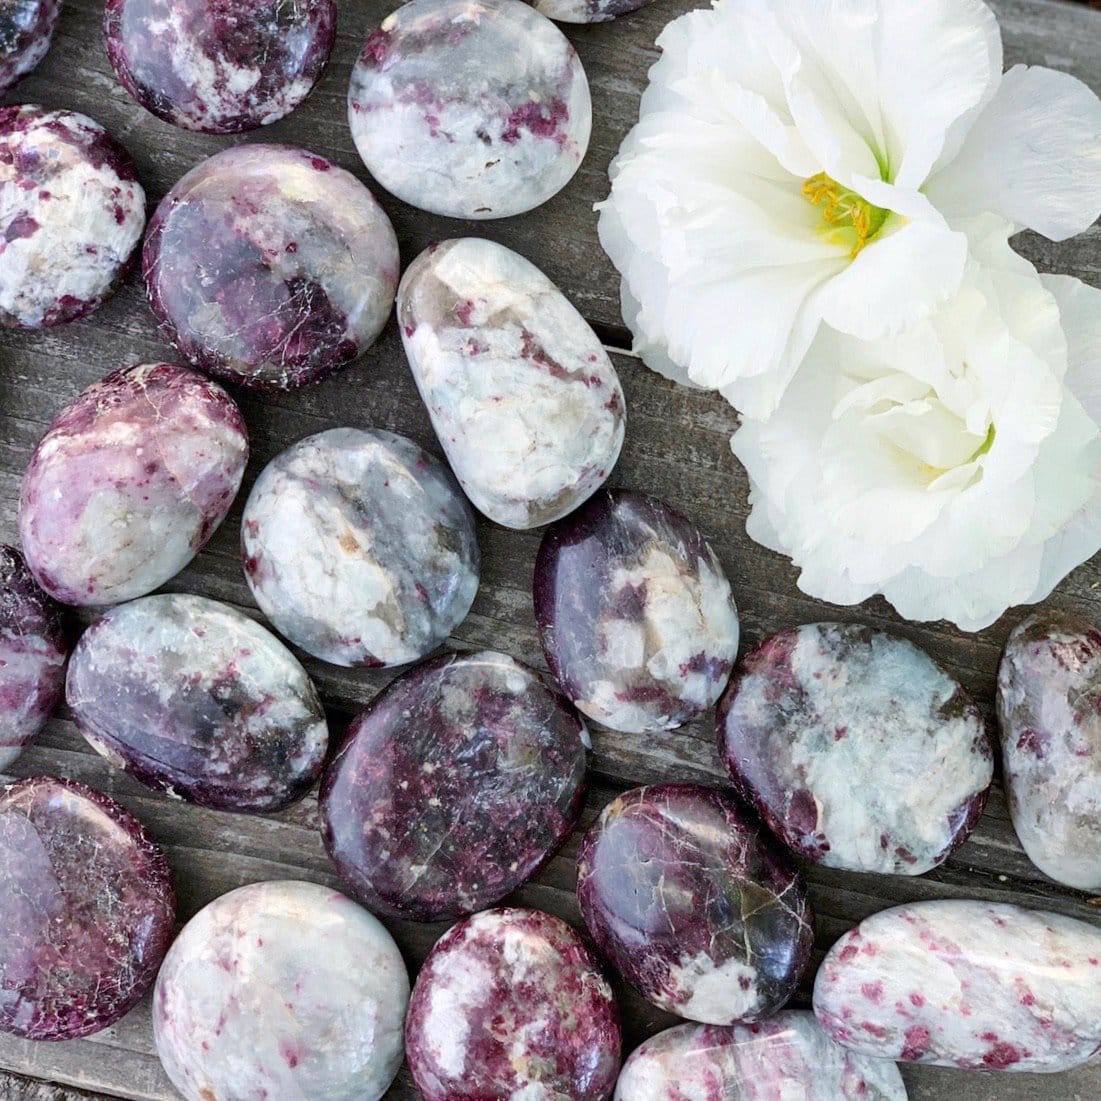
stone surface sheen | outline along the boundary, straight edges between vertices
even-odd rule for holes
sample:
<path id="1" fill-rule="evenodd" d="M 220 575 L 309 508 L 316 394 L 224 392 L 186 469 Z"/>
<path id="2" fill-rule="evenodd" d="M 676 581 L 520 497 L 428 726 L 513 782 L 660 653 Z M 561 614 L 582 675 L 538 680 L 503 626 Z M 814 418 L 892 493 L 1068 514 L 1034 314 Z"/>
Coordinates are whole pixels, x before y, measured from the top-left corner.
<path id="1" fill-rule="evenodd" d="M 19 755 L 23 748 L 40 730 L 54 710 L 63 692 L 68 645 L 64 633 L 60 609 L 38 586 L 19 552 L 10 546 L 0 545 L 0 770 L 6 769 Z"/>
<path id="2" fill-rule="evenodd" d="M 667 784 L 633 789 L 609 804 L 581 842 L 578 858 L 578 898 L 585 923 L 603 953 L 646 999 L 663 1009 L 694 1021 L 723 1025 L 766 1018 L 788 1001 L 808 961 L 813 938 L 813 921 L 802 878 L 777 845 L 746 818 L 731 798 L 716 790 L 693 784 Z"/>
<path id="3" fill-rule="evenodd" d="M 341 894 L 308 882 L 278 881 L 251 884 L 215 899 L 188 923 L 172 947 L 158 977 L 153 1000 L 153 1032 L 157 1051 L 169 1078 L 187 1101 L 376 1101 L 386 1092 L 402 1061 L 402 1023 L 409 997 L 409 980 L 400 952 L 390 935 L 374 917 Z"/>
<path id="4" fill-rule="evenodd" d="M 479 585 L 480 557 L 472 512 L 445 466 L 408 438 L 381 430 L 344 428 L 330 430 L 297 442 L 273 460 L 256 481 L 243 513 L 242 538 L 245 574 L 257 604 L 282 634 L 313 655 L 342 666 L 381 666 L 415 661 L 440 645 L 468 614 Z"/>
<path id="5" fill-rule="evenodd" d="M 145 227 L 145 196 L 126 151 L 96 122 L 81 114 L 63 110 L 53 111 L 34 105 L 0 106 L 0 325 L 23 328 L 40 328 L 68 322 L 90 313 L 109 296 L 123 274 Z"/>
<path id="6" fill-rule="evenodd" d="M 646 1040 L 626 1061 L 616 1088 L 615 1101 L 907 1101 L 906 1090 L 897 1066 L 892 1062 L 867 1058 L 834 1043 L 818 1025 L 812 1012 L 786 1011 L 758 1024 L 726 1027 L 688 1024 L 671 1028 Z"/>
<path id="7" fill-rule="evenodd" d="M 605 22 L 638 9 L 655 0 L 534 0 L 533 7 L 543 15 L 556 21 L 577 24 Z"/>
<path id="8" fill-rule="evenodd" d="M 481 219 L 508 217 L 533 209 L 552 197 L 573 177 L 587 150 L 593 120 L 589 88 L 581 61 L 567 39 L 554 25 L 520 0 L 412 0 L 392 13 L 368 38 L 352 74 L 348 100 L 351 131 L 362 159 L 381 186 L 415 207 L 451 217 Z"/>
<path id="9" fill-rule="evenodd" d="M 624 398 L 615 369 L 595 333 L 551 281 L 524 257 L 492 241 L 466 237 L 436 245 L 422 253 L 407 270 L 398 291 L 398 317 L 410 367 L 438 437 L 467 496 L 483 514 L 508 528 L 525 529 L 552 522 L 574 510 L 603 484 L 618 458 L 624 435 Z"/>
<path id="10" fill-rule="evenodd" d="M 834 945 L 817 974 L 813 1004 L 820 1023 L 837 1042 L 874 1057 L 975 1069 L 1050 1072 L 1077 1067 L 1101 1048 L 1101 930 L 1081 921 L 1011 905 L 968 901 L 933 901 L 902 906 L 874 914 Z"/>
<path id="11" fill-rule="evenodd" d="M 530 909 L 498 909 L 477 914 L 449 930 L 428 956 L 416 981 L 406 1024 L 406 1050 L 409 1067 L 424 1101 L 505 1101 L 509 1099 L 554 1099 L 558 1101 L 602 1101 L 611 1094 L 620 1064 L 621 1040 L 618 1012 L 610 986 L 578 934 L 561 919 Z"/>
<path id="12" fill-rule="evenodd" d="M 122 85 L 143 106 L 161 119 L 187 129 L 221 134 L 247 131 L 276 121 L 293 111 L 311 91 L 327 63 L 335 39 L 336 7 L 333 0 L 107 0 L 104 18 L 104 36 L 108 57 Z"/>
<path id="13" fill-rule="evenodd" d="M 534 601 L 541 642 L 548 664 L 568 696 L 582 712 L 614 730 L 644 732 L 674 728 L 701 715 L 723 692 L 737 653 L 740 625 L 723 566 L 698 530 L 683 515 L 662 502 L 634 491 L 602 490 L 579 511 L 552 527 L 543 538 L 536 563 Z"/>
<path id="14" fill-rule="evenodd" d="M 1074 887 L 1095 892 L 1101 890 L 1101 632 L 1091 623 L 1070 612 L 1050 610 L 1029 617 L 1011 633 L 999 671 L 997 701 L 1005 779 L 1012 819 L 1020 842 L 1033 863 L 1053 879 Z"/>
<path id="15" fill-rule="evenodd" d="M 535 672 L 504 654 L 485 651 L 471 654 L 447 654 L 416 667 L 395 681 L 350 725 L 344 746 L 325 776 L 320 803 L 325 844 L 340 873 L 371 911 L 422 921 L 453 919 L 493 905 L 534 875 L 575 826 L 583 799 L 588 733 L 571 706 Z"/>
<path id="16" fill-rule="evenodd" d="M 173 934 L 175 903 L 167 857 L 141 824 L 113 800 L 75 781 L 39 775 L 0 788 L 0 880 L 3 884 L 3 919 L 0 923 L 0 1030 L 34 1040 L 65 1040 L 91 1035 L 121 1020 L 151 985 Z"/>
<path id="17" fill-rule="evenodd" d="M 176 184 L 152 217 L 143 255 L 143 274 L 162 335 L 197 367 L 235 383 L 256 388 L 292 389 L 324 378 L 361 355 L 373 342 L 390 314 L 398 281 L 399 257 L 393 227 L 366 187 L 350 174 L 309 151 L 281 145 L 253 144 L 228 148 L 196 166 Z"/>
<path id="18" fill-rule="evenodd" d="M 193 371 L 160 362 L 120 369 L 88 388 L 57 415 L 32 456 L 23 479 L 19 520 L 21 540 L 30 566 L 42 586 L 57 599 L 71 605 L 107 605 L 146 595 L 179 572 L 202 548 L 225 517 L 240 487 L 248 456 L 247 429 L 237 406 L 220 387 Z"/>
<path id="19" fill-rule="evenodd" d="M 774 832 L 800 856 L 833 868 L 919 876 L 940 864 L 970 834 L 983 811 L 993 773 L 993 753 L 981 713 L 956 681 L 911 642 L 858 625 L 822 623 L 795 628 L 776 634 L 741 662 L 717 711 L 720 749 L 737 790 L 754 806 Z"/>
<path id="20" fill-rule="evenodd" d="M 155 790 L 215 809 L 257 813 L 278 810 L 303 796 L 321 772 L 327 747 L 327 726 L 322 708 L 308 675 L 291 653 L 269 631 L 229 606 L 197 596 L 172 594 L 147 597 L 108 611 L 85 632 L 72 653 L 65 696 L 76 723 L 88 742 L 111 762 Z"/>
<path id="21" fill-rule="evenodd" d="M 61 0 L 0 0 L 0 94 L 11 88 L 22 78 L 38 66 L 48 53 L 61 11 Z"/>

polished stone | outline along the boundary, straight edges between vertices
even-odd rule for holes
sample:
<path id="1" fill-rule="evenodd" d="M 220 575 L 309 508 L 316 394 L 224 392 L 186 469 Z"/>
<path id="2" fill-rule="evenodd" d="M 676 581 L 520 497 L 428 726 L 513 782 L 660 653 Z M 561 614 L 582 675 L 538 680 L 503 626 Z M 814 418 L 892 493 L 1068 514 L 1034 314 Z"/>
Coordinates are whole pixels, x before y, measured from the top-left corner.
<path id="1" fill-rule="evenodd" d="M 39 65 L 49 51 L 61 11 L 61 0 L 0 0 L 0 94 L 4 93 Z"/>
<path id="2" fill-rule="evenodd" d="M 580 24 L 606 22 L 638 9 L 655 0 L 533 0 L 533 7 L 541 14 L 556 21 L 574 24 Z"/>

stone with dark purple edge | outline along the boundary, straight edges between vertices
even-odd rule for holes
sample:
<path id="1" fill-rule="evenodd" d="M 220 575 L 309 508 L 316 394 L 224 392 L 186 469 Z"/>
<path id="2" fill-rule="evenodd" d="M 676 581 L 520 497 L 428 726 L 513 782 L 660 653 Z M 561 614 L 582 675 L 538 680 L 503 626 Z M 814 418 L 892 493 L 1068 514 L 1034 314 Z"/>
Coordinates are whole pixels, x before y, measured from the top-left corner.
<path id="1" fill-rule="evenodd" d="M 638 10 L 655 0 L 534 0 L 533 5 L 536 11 L 555 21 L 576 24 L 607 22 L 625 14 Z"/>
<path id="2" fill-rule="evenodd" d="M 402 1024 L 409 998 L 409 978 L 397 945 L 377 919 L 338 892 L 308 882 L 276 881 L 250 884 L 217 898 L 191 919 L 172 946 L 157 979 L 152 1010 L 154 1043 L 167 1075 L 187 1101 L 323 1099 L 327 1101 L 378 1101 L 392 1082 L 402 1060 Z"/>
<path id="3" fill-rule="evenodd" d="M 196 367 L 235 383 L 253 388 L 292 389 L 321 380 L 356 359 L 374 342 L 391 312 L 398 280 L 399 258 L 394 228 L 367 188 L 351 174 L 309 151 L 281 145 L 256 144 L 231 147 L 200 163 L 177 183 L 152 217 L 143 255 L 143 274 L 162 335 Z"/>
<path id="4" fill-rule="evenodd" d="M 611 1095 L 620 1065 L 621 1037 L 618 1012 L 611 988 L 579 935 L 562 920 L 539 911 L 507 908 L 482 912 L 452 927 L 430 952 L 415 983 L 405 1029 L 406 1055 L 412 1075 L 424 1101 L 500 1101 L 519 1098 L 553 1098 L 559 1101 L 603 1101 Z"/>
<path id="5" fill-rule="evenodd" d="M 616 371 L 596 334 L 550 280 L 524 257 L 492 241 L 466 237 L 436 245 L 422 253 L 406 271 L 398 291 L 398 316 L 409 364 L 441 444 L 467 496 L 483 514 L 508 528 L 525 529 L 552 522 L 574 510 L 603 484 L 617 461 L 624 437 L 624 399 Z"/>
<path id="6" fill-rule="evenodd" d="M 669 1029 L 646 1040 L 626 1061 L 617 1085 L 615 1101 L 816 1101 L 907 1101 L 907 1091 L 895 1063 L 862 1056 L 833 1042 L 818 1024 L 812 1012 L 787 1010 L 766 1021 L 751 1025 L 721 1026 L 686 1024 Z"/>
<path id="7" fill-rule="evenodd" d="M 104 37 L 108 57 L 122 85 L 138 103 L 163 120 L 186 129 L 218 134 L 240 133 L 272 123 L 292 112 L 310 93 L 325 68 L 335 40 L 336 4 L 331 0 L 107 0 L 104 18 Z"/>
<path id="8" fill-rule="evenodd" d="M 737 653 L 740 620 L 722 564 L 698 530 L 683 515 L 657 499 L 629 490 L 602 490 L 573 515 L 549 528 L 540 547 L 535 568 L 534 604 L 543 651 L 550 667 L 569 698 L 584 714 L 613 729 L 628 732 L 648 732 L 675 728 L 699 716 L 717 701 L 727 683 Z"/>
<path id="9" fill-rule="evenodd" d="M 92 312 L 112 293 L 127 268 L 145 227 L 145 195 L 127 153 L 99 124 L 83 114 L 31 105 L 0 106 L 0 325 L 34 329 L 66 323 Z"/>
<path id="10" fill-rule="evenodd" d="M 0 94 L 11 88 L 40 64 L 49 51 L 61 11 L 61 0 L 0 0 Z"/>
<path id="11" fill-rule="evenodd" d="M 213 809 L 252 813 L 276 812 L 303 797 L 322 771 L 328 740 L 325 716 L 312 683 L 295 657 L 266 629 L 233 608 L 198 596 L 166 593 L 113 608 L 89 627 L 74 649 L 67 676 L 66 701 L 80 731 L 96 751 L 152 789 Z"/>
<path id="12" fill-rule="evenodd" d="M 242 536 L 245 575 L 257 604 L 282 634 L 310 654 L 337 665 L 374 667 L 415 661 L 437 648 L 468 615 L 478 588 L 481 561 L 472 511 L 445 465 L 405 437 L 378 429 L 340 428 L 313 435 L 291 446 L 270 462 L 254 484 L 243 513 Z"/>
<path id="13" fill-rule="evenodd" d="M 588 733 L 573 708 L 534 671 L 504 654 L 486 651 L 443 655 L 410 670 L 390 685 L 350 726 L 346 743 L 324 777 L 320 805 L 325 846 L 343 879 L 372 911 L 417 921 L 451 920 L 491 906 L 536 874 L 576 825 L 583 799 Z"/>
<path id="14" fill-rule="evenodd" d="M 551 22 L 520 0 L 411 0 L 387 17 L 368 38 L 352 73 L 348 101 L 351 131 L 360 156 L 377 181 L 398 198 L 429 212 L 458 218 L 489 219 L 522 214 L 546 202 L 572 179 L 586 153 L 592 125 L 591 99 L 585 71 L 572 45 Z"/>
<path id="15" fill-rule="evenodd" d="M 741 662 L 718 708 L 719 748 L 737 790 L 796 854 L 823 865 L 854 871 L 918 876 L 938 866 L 969 836 L 983 811 L 993 774 L 993 752 L 982 715 L 960 685 L 920 649 L 906 640 L 859 625 L 819 622 L 775 634 Z"/>
<path id="16" fill-rule="evenodd" d="M 1101 929 L 1071 918 L 998 903 L 945 900 L 908 904 L 872 915 L 834 945 L 817 973 L 813 1005 L 820 1024 L 838 1043 L 872 1057 L 981 1070 L 1052 1072 L 1078 1067 L 1101 1048 Z"/>
<path id="17" fill-rule="evenodd" d="M 62 603 L 84 606 L 110 605 L 145 595 L 179 573 L 204 546 L 227 514 L 240 486 L 248 456 L 247 428 L 237 406 L 221 388 L 195 371 L 158 362 L 119 369 L 85 390 L 56 416 L 32 456 L 23 478 L 19 519 L 20 535 L 28 564 L 43 588 Z"/>
<path id="18" fill-rule="evenodd" d="M 13 547 L 0 544 L 0 770 L 6 769 L 37 734 L 53 712 L 63 693 L 68 647 L 60 609 L 35 581 L 21 554 Z"/>
<path id="19" fill-rule="evenodd" d="M 3 919 L 0 923 L 0 1031 L 33 1040 L 68 1040 L 92 1035 L 121 1020 L 151 986 L 171 939 L 175 915 L 175 899 L 167 857 L 139 821 L 107 796 L 72 780 L 39 775 L 0 788 L 0 879 L 3 883 Z"/>
<path id="20" fill-rule="evenodd" d="M 690 1020 L 720 1025 L 761 1020 L 776 1012 L 790 998 L 809 959 L 814 925 L 802 877 L 772 839 L 761 832 L 725 793 L 699 785 L 674 783 L 633 789 L 608 804 L 584 838 L 579 849 L 577 890 L 582 916 L 599 948 L 640 994 L 655 1005 Z"/>

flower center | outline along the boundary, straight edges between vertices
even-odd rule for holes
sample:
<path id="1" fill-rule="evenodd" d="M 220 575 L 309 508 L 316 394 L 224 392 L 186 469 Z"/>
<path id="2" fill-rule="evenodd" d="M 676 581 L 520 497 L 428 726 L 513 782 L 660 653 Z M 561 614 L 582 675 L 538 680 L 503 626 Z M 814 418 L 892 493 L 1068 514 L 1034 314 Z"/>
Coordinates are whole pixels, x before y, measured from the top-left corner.
<path id="1" fill-rule="evenodd" d="M 822 219 L 821 230 L 830 242 L 848 249 L 853 260 L 881 230 L 890 212 L 874 205 L 855 192 L 844 187 L 825 173 L 820 173 L 804 181 L 801 191 L 812 205 L 821 209 Z"/>

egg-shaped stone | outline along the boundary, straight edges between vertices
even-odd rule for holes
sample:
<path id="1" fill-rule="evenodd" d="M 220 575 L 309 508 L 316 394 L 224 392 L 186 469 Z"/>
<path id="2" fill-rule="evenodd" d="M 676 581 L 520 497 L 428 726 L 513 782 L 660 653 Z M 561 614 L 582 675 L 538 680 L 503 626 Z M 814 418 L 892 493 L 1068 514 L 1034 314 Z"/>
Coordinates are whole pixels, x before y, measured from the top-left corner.
<path id="1" fill-rule="evenodd" d="M 163 335 L 196 367 L 234 383 L 255 388 L 292 389 L 321 380 L 360 356 L 375 340 L 391 312 L 398 280 L 399 258 L 394 228 L 367 188 L 351 174 L 307 150 L 272 144 L 251 144 L 228 148 L 196 166 L 175 185 L 153 215 L 143 254 L 143 271 L 151 304 Z"/>
<path id="2" fill-rule="evenodd" d="M 39 65 L 49 51 L 61 12 L 61 0 L 0 0 L 0 94 L 4 93 Z"/>
<path id="3" fill-rule="evenodd" d="M 247 501 L 242 521 L 242 545 L 246 578 L 259 607 L 285 637 L 314 656 L 341 666 L 383 666 L 415 661 L 440 645 L 468 614 L 479 586 L 480 556 L 472 512 L 447 468 L 408 438 L 382 430 L 340 428 L 305 438 L 278 455 L 260 474 Z"/>
<path id="4" fill-rule="evenodd" d="M 66 700 L 77 726 L 94 749 L 152 789 L 214 809 L 255 813 L 276 811 L 302 797 L 321 773 L 328 742 L 326 719 L 315 690 L 300 662 L 270 632 L 232 607 L 194 595 L 168 594 L 148 597 L 112 609 L 90 626 L 73 650 L 66 682 Z"/>
<path id="5" fill-rule="evenodd" d="M 588 734 L 573 708 L 534 671 L 506 655 L 484 651 L 467 654 L 447 654 L 415 667 L 389 685 L 351 724 L 343 747 L 324 777 L 320 805 L 325 846 L 343 878 L 371 911 L 421 921 L 453 919 L 493 905 L 534 875 L 574 828 L 583 802 Z"/>
<path id="6" fill-rule="evenodd" d="M 409 996 L 409 979 L 402 956 L 388 932 L 373 916 L 338 892 L 309 882 L 279 881 L 250 884 L 217 898 L 191 919 L 176 939 L 157 978 L 153 1001 L 153 1039 L 166 1074 L 187 1101 L 250 1099 L 330 1101 L 379 1101 L 394 1078 L 402 1061 L 402 1027 Z"/>
<path id="7" fill-rule="evenodd" d="M 534 9 L 554 21 L 576 24 L 598 23 L 612 20 L 620 16 L 637 10 L 655 0 L 532 0 Z"/>
<path id="8" fill-rule="evenodd" d="M 145 228 L 145 195 L 128 154 L 98 123 L 82 114 L 26 104 L 0 107 L 0 326 L 34 329 L 66 323 L 92 312 L 112 293 L 126 269 Z"/>
<path id="9" fill-rule="evenodd" d="M 640 994 L 658 1007 L 693 1021 L 720 1025 L 761 1020 L 776 1012 L 792 995 L 809 958 L 813 937 L 813 919 L 802 878 L 775 841 L 764 834 L 725 793 L 699 785 L 675 783 L 632 789 L 608 804 L 582 841 L 579 851 L 577 893 L 583 918 L 598 947 Z"/>
<path id="10" fill-rule="evenodd" d="M 573 46 L 551 22 L 520 0 L 411 0 L 389 15 L 368 38 L 352 73 L 348 99 L 350 129 L 360 155 L 377 182 L 399 198 L 426 211 L 458 218 L 487 219 L 517 215 L 543 204 L 571 180 L 586 153 L 593 122 L 588 80 Z"/>
<path id="11" fill-rule="evenodd" d="M 150 988 L 172 937 L 176 902 L 167 857 L 141 823 L 109 797 L 72 780 L 38 775 L 0 788 L 0 875 L 4 913 L 0 925 L 0 1031 L 33 1040 L 69 1040 L 97 1033 L 120 1020 Z"/>
<path id="12" fill-rule="evenodd" d="M 240 485 L 248 456 L 248 434 L 238 407 L 220 387 L 193 371 L 158 362 L 120 369 L 85 390 L 56 416 L 34 452 L 23 477 L 18 528 L 28 564 L 43 588 L 59 601 L 73 605 L 108 605 L 145 595 L 179 573 L 203 547 L 229 511 Z"/>
<path id="13" fill-rule="evenodd" d="M 410 367 L 443 449 L 467 496 L 483 514 L 506 527 L 524 529 L 552 522 L 574 510 L 604 483 L 619 456 L 624 434 L 624 398 L 615 368 L 596 334 L 552 282 L 524 257 L 492 241 L 465 237 L 429 247 L 408 267 L 398 291 L 398 318 Z"/>
<path id="14" fill-rule="evenodd" d="M 542 647 L 549 666 L 570 699 L 586 715 L 617 731 L 648 732 L 674 728 L 699 716 L 717 701 L 729 678 L 738 649 L 739 619 L 723 565 L 699 531 L 680 513 L 659 500 L 635 491 L 601 490 L 585 506 L 547 530 L 539 550 L 535 569 L 534 604 Z"/>

